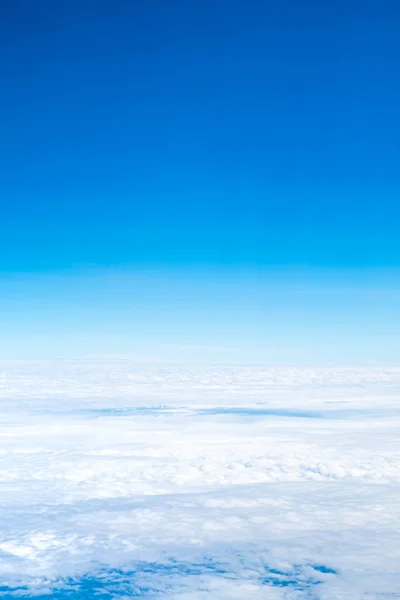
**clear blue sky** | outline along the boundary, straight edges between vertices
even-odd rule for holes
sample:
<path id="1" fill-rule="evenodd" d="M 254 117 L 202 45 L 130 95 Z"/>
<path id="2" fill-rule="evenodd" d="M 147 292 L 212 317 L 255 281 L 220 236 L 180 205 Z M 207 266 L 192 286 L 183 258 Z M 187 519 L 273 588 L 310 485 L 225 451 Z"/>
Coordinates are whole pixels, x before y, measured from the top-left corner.
<path id="1" fill-rule="evenodd" d="M 399 6 L 393 2 L 242 1 L 194 2 L 80 0 L 31 2 L 0 2 L 1 97 L 0 182 L 0 325 L 3 331 L 0 357 L 103 352 L 157 355 L 187 354 L 227 358 L 249 360 L 296 360 L 326 356 L 326 360 L 399 360 L 400 348 L 397 332 L 400 254 L 400 153 Z M 306 290 L 301 304 L 296 291 L 299 286 Z M 237 356 L 224 350 L 238 346 Z M 278 347 L 289 349 L 284 357 Z"/>

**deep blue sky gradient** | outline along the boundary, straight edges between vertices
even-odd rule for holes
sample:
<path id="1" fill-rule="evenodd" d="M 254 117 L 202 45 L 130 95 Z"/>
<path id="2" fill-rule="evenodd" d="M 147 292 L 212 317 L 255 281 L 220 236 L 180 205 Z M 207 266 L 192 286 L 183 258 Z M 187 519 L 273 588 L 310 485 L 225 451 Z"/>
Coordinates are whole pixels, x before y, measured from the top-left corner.
<path id="1" fill-rule="evenodd" d="M 82 263 L 114 265 L 147 262 L 187 263 L 191 262 L 354 265 L 400 264 L 398 238 L 400 177 L 399 172 L 400 123 L 399 36 L 400 9 L 395 2 L 243 1 L 196 2 L 170 1 L 21 1 L 1 4 L 1 36 L 2 75 L 0 164 L 1 230 L 1 270 L 36 270 L 72 267 Z"/>
<path id="2" fill-rule="evenodd" d="M 0 2 L 1 93 L 0 98 L 0 297 L 1 357 L 76 355 L 100 352 L 184 358 L 286 361 L 329 360 L 353 362 L 369 360 L 397 361 L 400 357 L 398 324 L 400 248 L 400 77 L 400 8 L 396 2 L 336 1 L 122 1 L 54 0 Z"/>

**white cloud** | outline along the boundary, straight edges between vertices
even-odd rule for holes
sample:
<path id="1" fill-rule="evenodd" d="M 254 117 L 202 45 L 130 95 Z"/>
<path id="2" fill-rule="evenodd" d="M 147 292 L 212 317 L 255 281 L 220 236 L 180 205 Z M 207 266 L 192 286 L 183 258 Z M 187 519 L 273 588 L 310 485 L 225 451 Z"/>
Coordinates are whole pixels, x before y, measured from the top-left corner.
<path id="1" fill-rule="evenodd" d="M 9 589 L 8 597 L 21 595 L 21 586 L 28 586 L 28 595 L 75 588 L 75 597 L 92 598 L 94 587 L 120 598 L 134 595 L 182 600 L 224 599 L 352 599 L 385 598 L 399 590 L 400 416 L 398 409 L 400 369 L 375 367 L 360 369 L 315 369 L 240 367 L 136 367 L 128 360 L 109 362 L 2 363 L 0 370 L 2 397 L 0 412 L 0 499 L 1 505 L 0 578 Z"/>

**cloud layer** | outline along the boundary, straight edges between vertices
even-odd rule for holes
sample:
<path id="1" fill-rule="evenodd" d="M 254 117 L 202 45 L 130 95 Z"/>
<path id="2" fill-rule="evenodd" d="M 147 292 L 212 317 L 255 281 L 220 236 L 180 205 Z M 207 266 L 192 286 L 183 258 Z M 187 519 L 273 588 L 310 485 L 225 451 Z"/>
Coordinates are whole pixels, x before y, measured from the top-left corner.
<path id="1" fill-rule="evenodd" d="M 8 598 L 31 595 L 59 598 L 162 597 L 180 600 L 227 599 L 350 599 L 395 598 L 399 588 L 400 535 L 398 531 L 400 496 L 400 412 L 397 405 L 400 386 L 400 369 L 312 369 L 241 367 L 137 367 L 126 360 L 111 362 L 2 363 L 1 367 L 2 395 L 0 422 L 0 489 L 1 497 L 0 566 L 1 593 Z"/>

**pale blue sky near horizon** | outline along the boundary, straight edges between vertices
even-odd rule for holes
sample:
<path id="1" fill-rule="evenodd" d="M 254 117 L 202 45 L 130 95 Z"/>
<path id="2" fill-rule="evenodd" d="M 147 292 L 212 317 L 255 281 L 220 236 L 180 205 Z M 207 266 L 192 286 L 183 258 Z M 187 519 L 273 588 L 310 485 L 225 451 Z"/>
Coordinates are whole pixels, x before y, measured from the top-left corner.
<path id="1" fill-rule="evenodd" d="M 0 6 L 0 51 L 6 62 L 2 74 L 0 164 L 0 358 L 46 358 L 55 356 L 128 355 L 139 359 L 287 363 L 331 362 L 348 364 L 375 361 L 394 363 L 400 359 L 399 313 L 400 285 L 400 185 L 398 161 L 400 143 L 399 8 L 394 2 L 257 1 L 188 2 L 81 0 L 56 3 L 46 0 L 39 5 L 26 1 Z"/>
<path id="2" fill-rule="evenodd" d="M 0 320 L 1 336 L 0 359 L 71 358 L 118 356 L 129 357 L 140 362 L 172 361 L 295 364 L 362 364 L 373 362 L 395 364 L 400 358 L 400 322 L 398 315 L 400 296 L 400 270 L 272 267 L 264 268 L 190 267 L 183 269 L 148 268 L 122 269 L 89 268 L 60 273 L 3 275 L 0 286 Z"/>

